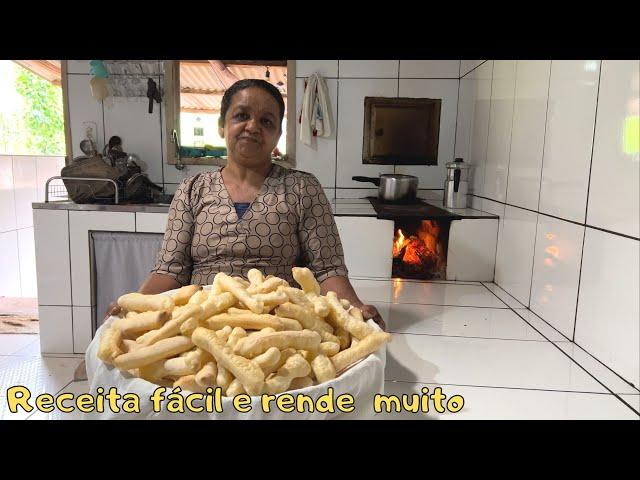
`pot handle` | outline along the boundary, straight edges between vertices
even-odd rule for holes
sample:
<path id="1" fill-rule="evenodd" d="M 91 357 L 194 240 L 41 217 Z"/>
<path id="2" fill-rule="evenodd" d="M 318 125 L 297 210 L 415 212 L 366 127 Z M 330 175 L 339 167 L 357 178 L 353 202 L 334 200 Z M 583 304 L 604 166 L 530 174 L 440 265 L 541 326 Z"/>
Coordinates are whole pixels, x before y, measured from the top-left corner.
<path id="1" fill-rule="evenodd" d="M 372 183 L 379 187 L 380 184 L 380 178 L 378 177 L 373 177 L 357 176 L 353 176 L 352 179 L 354 181 L 361 182 Z"/>

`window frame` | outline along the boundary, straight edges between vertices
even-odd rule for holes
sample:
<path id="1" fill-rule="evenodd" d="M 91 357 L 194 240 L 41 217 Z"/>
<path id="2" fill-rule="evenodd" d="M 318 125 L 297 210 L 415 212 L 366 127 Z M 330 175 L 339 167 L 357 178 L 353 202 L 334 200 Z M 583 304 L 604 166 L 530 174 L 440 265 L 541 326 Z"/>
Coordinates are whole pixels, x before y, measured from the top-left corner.
<path id="1" fill-rule="evenodd" d="M 179 60 L 165 60 L 164 65 L 164 89 L 163 93 L 165 122 L 164 137 L 167 164 L 176 166 L 185 165 L 203 165 L 222 166 L 226 165 L 226 158 L 202 157 L 190 157 L 180 156 L 178 146 L 175 140 L 176 132 L 179 140 L 180 124 L 180 93 Z M 295 89 L 296 83 L 295 60 L 287 60 L 287 85 L 286 112 L 287 129 L 283 133 L 286 137 L 286 154 L 280 163 L 291 168 L 295 167 L 296 128 L 297 124 L 296 113 L 296 94 Z"/>

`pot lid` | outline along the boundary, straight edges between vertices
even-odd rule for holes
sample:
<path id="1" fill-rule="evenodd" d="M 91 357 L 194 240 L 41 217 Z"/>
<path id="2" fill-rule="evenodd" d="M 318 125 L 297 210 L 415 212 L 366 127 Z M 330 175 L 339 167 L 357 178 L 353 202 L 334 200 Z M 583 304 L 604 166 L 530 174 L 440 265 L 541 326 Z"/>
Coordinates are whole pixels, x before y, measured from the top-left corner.
<path id="1" fill-rule="evenodd" d="M 464 162 L 462 158 L 456 158 L 453 162 L 449 162 L 445 164 L 446 168 L 461 169 L 471 168 L 471 165 Z"/>
<path id="2" fill-rule="evenodd" d="M 418 179 L 418 177 L 412 175 L 398 174 L 380 174 L 380 178 L 400 179 L 404 179 L 408 180 L 413 179 Z"/>

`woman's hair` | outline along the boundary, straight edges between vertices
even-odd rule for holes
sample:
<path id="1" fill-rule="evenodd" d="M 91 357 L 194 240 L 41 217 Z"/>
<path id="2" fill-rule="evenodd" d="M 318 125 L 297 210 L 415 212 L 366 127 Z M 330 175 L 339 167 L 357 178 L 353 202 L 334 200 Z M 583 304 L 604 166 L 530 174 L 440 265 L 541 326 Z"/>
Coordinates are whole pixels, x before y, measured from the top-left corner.
<path id="1" fill-rule="evenodd" d="M 226 90 L 221 101 L 220 116 L 220 123 L 223 124 L 225 120 L 226 114 L 230 106 L 233 96 L 238 92 L 247 88 L 255 87 L 260 88 L 267 92 L 275 99 L 279 106 L 280 122 L 281 127 L 284 116 L 285 106 L 283 98 L 279 90 L 273 85 L 265 80 L 257 79 L 244 79 L 236 82 Z"/>

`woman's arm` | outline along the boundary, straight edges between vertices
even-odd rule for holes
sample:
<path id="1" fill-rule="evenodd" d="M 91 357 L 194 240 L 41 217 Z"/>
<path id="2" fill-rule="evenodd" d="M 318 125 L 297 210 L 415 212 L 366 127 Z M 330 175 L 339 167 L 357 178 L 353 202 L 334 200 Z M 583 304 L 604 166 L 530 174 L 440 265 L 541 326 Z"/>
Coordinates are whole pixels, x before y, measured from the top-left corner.
<path id="1" fill-rule="evenodd" d="M 320 283 L 321 291 L 321 295 L 326 295 L 327 292 L 331 291 L 335 292 L 338 298 L 347 300 L 354 306 L 362 310 L 363 316 L 366 319 L 373 319 L 383 330 L 387 330 L 385 324 L 377 309 L 372 305 L 366 305 L 360 300 L 347 277 L 339 276 L 334 276 L 326 279 Z"/>
<path id="2" fill-rule="evenodd" d="M 140 287 L 138 292 L 144 294 L 156 294 L 168 291 L 174 289 L 180 288 L 182 285 L 172 277 L 168 275 L 159 274 L 155 273 L 151 273 L 145 280 Z"/>

